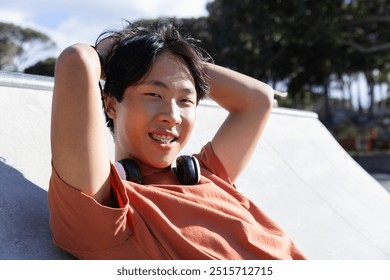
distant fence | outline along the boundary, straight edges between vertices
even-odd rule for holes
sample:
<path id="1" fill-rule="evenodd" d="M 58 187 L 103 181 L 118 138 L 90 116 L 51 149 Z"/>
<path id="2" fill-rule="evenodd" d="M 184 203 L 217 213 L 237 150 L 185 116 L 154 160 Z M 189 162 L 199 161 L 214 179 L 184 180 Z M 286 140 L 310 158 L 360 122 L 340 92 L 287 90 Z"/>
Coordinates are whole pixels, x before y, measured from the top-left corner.
<path id="1" fill-rule="evenodd" d="M 367 172 L 372 173 L 386 173 L 390 174 L 390 154 L 388 155 L 383 154 L 381 155 L 375 155 L 359 156 L 355 156 L 353 157 L 357 163 L 363 167 Z"/>

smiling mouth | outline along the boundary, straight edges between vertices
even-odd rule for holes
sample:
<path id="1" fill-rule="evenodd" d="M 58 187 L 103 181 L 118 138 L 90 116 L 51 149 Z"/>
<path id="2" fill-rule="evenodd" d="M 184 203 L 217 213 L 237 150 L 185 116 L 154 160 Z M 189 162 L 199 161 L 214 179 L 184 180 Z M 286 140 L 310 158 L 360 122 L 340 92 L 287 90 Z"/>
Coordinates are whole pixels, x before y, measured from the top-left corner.
<path id="1" fill-rule="evenodd" d="M 163 135 L 149 134 L 152 139 L 160 144 L 162 144 L 166 145 L 170 144 L 176 140 L 177 138 L 173 136 L 169 135 Z"/>

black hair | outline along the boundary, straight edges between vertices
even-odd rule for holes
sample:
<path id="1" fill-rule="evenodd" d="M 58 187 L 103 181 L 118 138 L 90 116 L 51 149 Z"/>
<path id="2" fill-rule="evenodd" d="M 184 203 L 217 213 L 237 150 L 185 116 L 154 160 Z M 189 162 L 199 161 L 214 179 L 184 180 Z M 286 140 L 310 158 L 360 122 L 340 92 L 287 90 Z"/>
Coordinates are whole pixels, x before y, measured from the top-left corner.
<path id="1" fill-rule="evenodd" d="M 167 51 L 179 57 L 185 62 L 193 77 L 197 94 L 197 105 L 209 91 L 209 86 L 208 77 L 204 62 L 211 61 L 211 57 L 201 48 L 197 45 L 200 42 L 190 37 L 184 38 L 179 32 L 177 28 L 170 23 L 161 23 L 156 26 L 137 26 L 128 22 L 128 26 L 120 31 L 107 31 L 101 34 L 96 41 L 96 45 L 101 41 L 108 38 L 114 39 L 117 44 L 113 47 L 111 52 L 102 63 L 102 70 L 105 76 L 105 83 L 102 92 L 103 106 L 104 108 L 104 96 L 114 96 L 120 102 L 122 101 L 124 92 L 127 87 L 134 85 L 142 79 L 151 69 L 158 56 Z M 107 125 L 114 135 L 114 129 L 113 122 L 105 110 Z"/>

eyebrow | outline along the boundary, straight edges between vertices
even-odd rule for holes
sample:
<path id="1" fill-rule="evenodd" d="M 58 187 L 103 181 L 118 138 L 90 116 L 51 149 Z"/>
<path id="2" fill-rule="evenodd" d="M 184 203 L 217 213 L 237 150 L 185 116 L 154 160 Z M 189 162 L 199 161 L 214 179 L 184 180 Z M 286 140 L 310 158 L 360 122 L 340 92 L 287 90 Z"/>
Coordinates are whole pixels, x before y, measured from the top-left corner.
<path id="1" fill-rule="evenodd" d="M 143 81 L 138 84 L 143 85 L 151 85 L 159 87 L 162 87 L 168 89 L 168 87 L 164 82 L 157 80 L 151 80 L 149 81 Z"/>
<path id="2" fill-rule="evenodd" d="M 143 81 L 137 84 L 140 85 L 150 85 L 164 88 L 165 89 L 169 89 L 169 86 L 162 81 L 156 80 L 152 80 L 148 81 Z M 196 90 L 194 91 L 187 87 L 186 87 L 182 89 L 183 92 L 191 94 L 195 94 L 196 96 Z"/>

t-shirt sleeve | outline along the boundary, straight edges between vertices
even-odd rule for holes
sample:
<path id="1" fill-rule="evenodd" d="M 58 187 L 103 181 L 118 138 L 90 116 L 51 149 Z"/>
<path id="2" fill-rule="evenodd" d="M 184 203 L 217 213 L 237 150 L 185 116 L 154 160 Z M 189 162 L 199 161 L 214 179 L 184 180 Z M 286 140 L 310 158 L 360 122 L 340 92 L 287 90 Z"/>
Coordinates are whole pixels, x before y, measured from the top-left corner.
<path id="1" fill-rule="evenodd" d="M 229 177 L 225 168 L 220 160 L 214 152 L 211 142 L 208 142 L 202 149 L 199 154 L 195 154 L 194 156 L 198 159 L 199 162 L 201 167 L 202 167 L 211 173 L 217 176 L 229 184 L 233 186 L 234 186 L 233 183 Z"/>
<path id="2" fill-rule="evenodd" d="M 50 213 L 50 222 L 54 243 L 60 247 L 76 255 L 75 252 L 103 250 L 117 246 L 124 243 L 132 233 L 132 229 L 137 217 L 129 205 L 124 185 L 121 181 L 112 163 L 111 168 L 110 179 L 112 187 L 111 192 L 112 201 L 109 205 L 118 205 L 118 207 L 111 207 L 100 204 L 93 198 L 83 193 L 77 189 L 69 185 L 61 179 L 53 167 L 49 185 L 48 197 Z"/>

